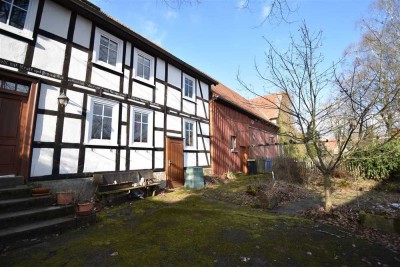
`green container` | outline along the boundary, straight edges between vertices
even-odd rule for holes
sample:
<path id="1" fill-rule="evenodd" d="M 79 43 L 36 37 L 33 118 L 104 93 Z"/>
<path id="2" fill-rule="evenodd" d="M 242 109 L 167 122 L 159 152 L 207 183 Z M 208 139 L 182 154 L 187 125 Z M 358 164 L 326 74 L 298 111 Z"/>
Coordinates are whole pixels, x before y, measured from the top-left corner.
<path id="1" fill-rule="evenodd" d="M 185 174 L 185 188 L 190 189 L 195 189 L 204 188 L 204 181 L 203 168 L 201 167 L 187 167 Z"/>

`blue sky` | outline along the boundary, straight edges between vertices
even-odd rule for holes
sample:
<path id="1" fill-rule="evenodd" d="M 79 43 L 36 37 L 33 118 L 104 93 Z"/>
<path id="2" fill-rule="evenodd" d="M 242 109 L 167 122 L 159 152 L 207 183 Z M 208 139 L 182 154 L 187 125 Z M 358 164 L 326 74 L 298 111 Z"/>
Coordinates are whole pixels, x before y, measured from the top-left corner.
<path id="1" fill-rule="evenodd" d="M 240 85 L 235 78 L 239 68 L 242 80 L 258 89 L 262 93 L 263 83 L 257 76 L 254 67 L 255 60 L 262 66 L 265 52 L 267 48 L 264 38 L 268 39 L 277 47 L 283 51 L 287 48 L 290 34 L 296 36 L 298 27 L 303 19 L 312 31 L 323 31 L 323 44 L 322 51 L 328 63 L 336 61 L 343 55 L 343 51 L 351 44 L 358 41 L 360 37 L 360 28 L 356 25 L 362 18 L 367 16 L 372 0 L 288 0 L 296 10 L 290 17 L 292 23 L 288 24 L 284 23 L 276 24 L 265 23 L 259 26 L 269 9 L 270 0 L 251 0 L 251 5 L 249 9 L 242 9 L 238 8 L 242 0 L 201 0 L 201 4 L 183 5 L 178 8 L 170 8 L 161 0 L 91 0 L 105 12 L 123 23 L 138 33 L 158 44 L 174 55 L 197 68 L 246 97 L 251 97 Z"/>

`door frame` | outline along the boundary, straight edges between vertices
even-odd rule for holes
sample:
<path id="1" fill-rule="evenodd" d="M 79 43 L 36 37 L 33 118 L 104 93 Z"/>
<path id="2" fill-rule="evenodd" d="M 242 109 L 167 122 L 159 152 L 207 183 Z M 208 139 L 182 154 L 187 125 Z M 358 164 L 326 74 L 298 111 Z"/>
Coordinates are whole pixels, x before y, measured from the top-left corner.
<path id="1" fill-rule="evenodd" d="M 244 174 L 248 174 L 248 170 L 247 163 L 249 152 L 249 148 L 245 146 L 240 146 L 240 169 Z"/>
<path id="2" fill-rule="evenodd" d="M 22 101 L 19 130 L 19 137 L 18 158 L 16 164 L 15 176 L 23 176 L 26 184 L 27 180 L 28 180 L 30 167 L 32 150 L 33 135 L 36 115 L 36 109 L 38 93 L 38 80 L 32 78 L 3 71 L 0 70 L 0 78 L 11 79 L 16 81 L 27 82 L 31 83 L 29 94 L 27 96 L 25 101 Z M 14 95 L 7 92 L 2 90 L 0 93 Z"/>
<path id="3" fill-rule="evenodd" d="M 168 187 L 173 188 L 173 185 L 172 180 L 170 176 L 170 168 L 169 162 L 170 158 L 169 157 L 171 149 L 170 141 L 172 140 L 176 141 L 180 141 L 182 146 L 181 156 L 182 158 L 182 166 L 181 175 L 182 175 L 181 179 L 184 183 L 184 159 L 183 142 L 183 138 L 166 136 L 165 139 L 165 166 L 166 182 Z"/>

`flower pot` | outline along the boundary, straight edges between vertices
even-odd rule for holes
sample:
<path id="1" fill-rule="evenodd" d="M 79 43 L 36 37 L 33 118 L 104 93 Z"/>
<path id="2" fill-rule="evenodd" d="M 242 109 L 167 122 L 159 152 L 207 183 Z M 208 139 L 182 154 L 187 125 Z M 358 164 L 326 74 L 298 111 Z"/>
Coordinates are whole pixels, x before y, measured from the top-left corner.
<path id="1" fill-rule="evenodd" d="M 32 196 L 41 196 L 48 195 L 50 192 L 50 188 L 46 188 L 40 187 L 38 188 L 34 188 L 31 190 Z"/>
<path id="2" fill-rule="evenodd" d="M 59 205 L 67 205 L 73 203 L 73 192 L 58 192 L 56 193 L 57 203 Z"/>
<path id="3" fill-rule="evenodd" d="M 93 212 L 94 204 L 93 202 L 86 202 L 82 203 L 78 203 L 77 205 L 76 214 L 79 215 L 88 215 L 92 213 Z"/>

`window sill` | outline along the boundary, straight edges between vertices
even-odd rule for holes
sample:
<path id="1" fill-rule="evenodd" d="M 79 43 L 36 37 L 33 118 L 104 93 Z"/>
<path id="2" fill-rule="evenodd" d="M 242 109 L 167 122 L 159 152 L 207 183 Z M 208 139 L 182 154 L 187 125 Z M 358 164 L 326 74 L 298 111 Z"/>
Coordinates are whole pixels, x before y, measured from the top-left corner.
<path id="1" fill-rule="evenodd" d="M 119 75 L 122 75 L 123 73 L 121 70 L 120 64 L 116 63 L 118 64 L 115 66 L 111 65 L 101 61 L 97 61 L 93 60 L 92 62 L 94 65 L 94 66 L 104 70 L 110 70 L 115 73 Z"/>
<path id="2" fill-rule="evenodd" d="M 134 144 L 130 144 L 130 148 L 136 148 L 134 147 L 139 148 L 146 148 L 153 149 L 154 147 L 154 146 L 146 144 L 136 143 L 132 143 Z"/>
<path id="3" fill-rule="evenodd" d="M 0 23 L 0 29 L 10 33 L 14 35 L 16 35 L 25 39 L 28 41 L 32 41 L 33 39 L 32 35 L 33 35 L 31 31 L 24 29 L 25 30 L 20 30 L 14 27 L 7 25 L 3 23 Z"/>
<path id="4" fill-rule="evenodd" d="M 84 145 L 93 146 L 91 145 L 100 146 L 113 146 L 117 147 L 119 145 L 115 142 L 106 141 L 100 140 L 89 140 L 89 141 L 84 143 Z"/>
<path id="5" fill-rule="evenodd" d="M 153 86 L 154 86 L 154 77 L 150 77 L 150 79 L 148 80 L 138 76 L 134 76 L 133 78 L 135 78 L 133 79 L 139 82 Z"/>
<path id="6" fill-rule="evenodd" d="M 236 150 L 231 149 L 231 152 L 234 153 L 238 153 L 238 151 Z"/>
<path id="7" fill-rule="evenodd" d="M 191 98 L 183 96 L 183 99 L 191 102 L 195 104 L 196 104 L 195 96 L 194 98 Z"/>

